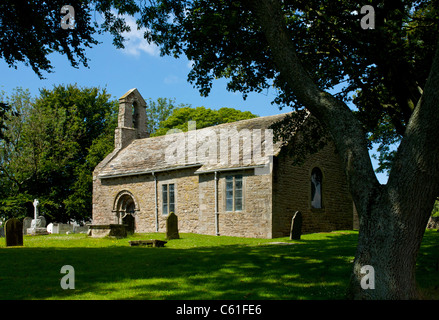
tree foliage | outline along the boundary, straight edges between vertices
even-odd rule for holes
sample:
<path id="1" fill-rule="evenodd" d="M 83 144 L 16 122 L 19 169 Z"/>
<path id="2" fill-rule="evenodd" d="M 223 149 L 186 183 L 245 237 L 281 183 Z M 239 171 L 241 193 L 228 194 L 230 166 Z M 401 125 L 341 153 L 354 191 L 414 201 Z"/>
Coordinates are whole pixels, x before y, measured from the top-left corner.
<path id="1" fill-rule="evenodd" d="M 439 215 L 439 199 L 437 200 L 436 200 L 433 208 L 432 215 L 433 216 L 438 217 Z"/>
<path id="2" fill-rule="evenodd" d="M 146 39 L 159 45 L 163 55 L 186 56 L 194 62 L 193 67 L 187 78 L 204 95 L 208 95 L 214 79 L 222 77 L 229 79 L 227 88 L 232 91 L 241 92 L 245 98 L 249 92 L 265 92 L 273 87 L 276 94 L 273 102 L 282 107 L 289 106 L 302 107 L 273 62 L 270 49 L 260 26 L 255 20 L 249 2 L 217 0 L 176 1 L 162 0 L 153 2 L 76 0 L 69 3 L 75 10 L 75 30 L 65 30 L 60 27 L 62 1 L 54 0 L 42 3 L 35 1 L 18 1 L 5 0 L 0 5 L 0 56 L 11 66 L 16 67 L 18 61 L 27 64 L 42 78 L 42 71 L 51 72 L 52 68 L 47 56 L 54 51 L 65 55 L 75 68 L 81 63 L 87 67 L 85 48 L 98 44 L 94 38 L 98 33 L 111 32 L 116 47 L 123 47 L 124 39 L 122 33 L 131 29 L 125 22 L 123 15 L 140 14 L 139 26 L 147 28 Z M 285 22 L 296 47 L 296 52 L 308 73 L 321 89 L 342 88 L 335 96 L 353 105 L 371 144 L 378 144 L 379 171 L 389 170 L 396 152 L 389 145 L 397 145 L 405 131 L 405 127 L 422 92 L 429 70 L 438 36 L 438 2 L 424 0 L 410 1 L 370 1 L 366 3 L 350 0 L 288 1 L 282 1 Z M 375 8 L 375 29 L 364 31 L 360 25 L 360 8 L 368 3 Z M 96 15 L 103 21 L 98 24 Z"/>
<path id="3" fill-rule="evenodd" d="M 122 17 L 116 14 L 132 14 L 139 9 L 133 0 L 124 1 L 112 0 L 74 0 L 70 1 L 58 0 L 43 1 L 33 0 L 28 1 L 20 0 L 1 0 L 0 5 L 0 58 L 4 59 L 10 67 L 17 67 L 18 61 L 30 66 L 39 77 L 43 77 L 43 72 L 52 72 L 53 68 L 48 58 L 51 53 L 55 52 L 66 56 L 73 67 L 78 67 L 80 63 L 88 67 L 88 60 L 85 54 L 86 49 L 99 43 L 94 37 L 99 33 L 106 31 L 113 35 L 113 43 L 118 47 L 124 47 L 120 33 L 131 30 Z M 74 7 L 75 29 L 63 29 L 60 23 L 63 16 L 60 9 L 67 4 Z M 97 22 L 96 15 L 104 18 L 102 23 Z"/>
<path id="4" fill-rule="evenodd" d="M 439 191 L 439 140 L 437 103 L 439 99 L 439 53 L 437 46 L 439 35 L 439 2 L 426 0 L 402 1 L 369 0 L 362 4 L 352 0 L 320 0 L 316 1 L 262 0 L 211 1 L 205 0 L 180 1 L 160 0 L 140 3 L 113 1 L 81 2 L 95 6 L 98 12 L 104 12 L 105 22 L 99 27 L 113 33 L 116 45 L 122 46 L 123 39 L 119 33 L 127 28 L 123 21 L 112 14 L 111 5 L 115 7 L 117 13 L 140 13 L 139 26 L 146 28 L 146 39 L 159 45 L 163 55 L 186 56 L 195 63 L 187 78 L 204 95 L 208 95 L 214 78 L 228 78 L 228 90 L 242 92 L 245 98 L 249 92 L 263 92 L 273 87 L 276 94 L 273 102 L 282 107 L 292 106 L 298 110 L 307 109 L 330 134 L 345 167 L 348 185 L 360 217 L 359 243 L 353 264 L 350 291 L 352 297 L 367 298 L 407 299 L 417 297 L 415 279 L 416 257 L 428 219 Z M 74 41 L 60 44 L 37 33 L 41 29 L 47 32 L 45 16 L 55 19 L 50 10 L 36 15 L 38 23 L 29 18 L 32 28 L 14 29 L 13 24 L 26 25 L 26 20 L 9 21 L 3 16 L 20 16 L 23 12 L 7 7 L 1 7 L 1 25 L 0 47 L 7 62 L 12 66 L 17 61 L 28 61 L 36 72 L 50 69 L 44 59 L 51 51 L 66 52 L 70 62 L 75 55 L 81 59 L 81 50 L 69 54 L 66 48 L 70 45 L 75 48 L 93 43 L 86 38 L 96 30 L 86 30 L 83 38 L 71 35 Z M 46 146 L 44 142 L 29 137 L 34 153 L 30 157 L 39 168 L 55 167 L 59 164 L 48 161 L 52 157 L 69 165 L 69 160 L 58 156 L 64 151 L 81 153 L 81 146 L 62 142 L 63 134 L 78 140 L 82 137 L 61 125 L 54 128 L 52 141 L 61 144 Z M 390 168 L 388 184 L 382 186 L 376 179 L 367 149 L 372 141 L 381 145 L 383 168 Z M 365 265 L 373 265 L 380 278 L 374 291 L 360 288 L 361 269 Z M 361 5 L 370 4 L 375 10 L 375 30 L 361 29 Z M 25 32 L 38 34 L 44 41 L 26 43 Z M 80 111 L 73 109 L 57 110 L 57 116 L 61 119 Z M 25 180 L 53 178 L 42 171 Z M 397 151 L 393 155 L 387 145 L 400 141 Z M 36 58 L 24 49 L 24 44 L 36 51 Z M 336 86 L 342 88 L 335 95 L 327 92 Z M 28 132 L 46 133 L 37 127 Z M 74 122 L 68 124 L 80 129 L 82 124 Z M 70 172 L 68 166 L 61 172 Z M 84 11 L 84 17 L 91 17 Z M 7 5 L 14 7 L 10 0 Z"/>
<path id="5" fill-rule="evenodd" d="M 7 119 L 7 117 L 6 115 L 10 108 L 8 104 L 4 103 L 0 103 L 0 140 L 5 139 L 6 139 L 6 137 L 4 131 L 7 129 L 5 123 Z"/>
<path id="6" fill-rule="evenodd" d="M 0 96 L 0 100 L 6 101 L 10 107 L 4 111 L 5 126 L 4 139 L 0 139 L 0 216 L 7 218 L 13 216 L 17 217 L 32 216 L 33 212 L 32 199 L 38 198 L 40 202 L 40 212 L 52 221 L 63 222 L 74 220 L 81 222 L 91 218 L 92 208 L 92 171 L 114 148 L 114 131 L 117 125 L 118 104 L 105 91 L 98 88 L 81 88 L 75 85 L 60 86 L 49 89 L 41 89 L 38 98 L 31 97 L 29 90 L 17 88 L 9 97 L 4 93 Z M 149 99 L 147 104 L 148 128 L 156 135 L 165 134 L 168 129 L 177 128 L 187 129 L 187 121 L 196 120 L 198 128 L 255 117 L 255 115 L 230 108 L 211 110 L 203 107 L 192 108 L 185 104 L 177 105 L 173 99 L 160 98 L 155 101 Z"/>
<path id="7" fill-rule="evenodd" d="M 160 46 L 163 55 L 185 55 L 195 63 L 187 78 L 205 95 L 209 94 L 214 78 L 228 78 L 228 90 L 243 92 L 244 97 L 250 92 L 261 92 L 274 87 L 276 95 L 273 101 L 282 107 L 291 106 L 298 110 L 307 109 L 329 133 L 344 164 L 348 185 L 359 215 L 360 226 L 359 241 L 353 267 L 349 293 L 350 297 L 380 299 L 404 299 L 417 297 L 415 278 L 416 257 L 434 200 L 439 192 L 438 121 L 437 105 L 439 88 L 439 52 L 435 54 L 439 37 L 439 5 L 437 1 L 388 1 L 380 0 L 361 3 L 350 0 L 291 1 L 287 0 L 196 1 L 173 1 L 161 0 L 142 7 L 140 24 L 147 29 L 146 39 Z M 374 174 L 368 151 L 372 142 L 380 143 L 382 168 L 390 168 L 388 184 L 381 185 Z M 361 269 L 365 265 L 373 265 L 381 280 L 374 290 L 365 291 L 360 287 Z M 367 4 L 374 8 L 375 29 L 363 30 L 361 26 L 361 7 Z M 393 154 L 387 146 L 399 142 L 398 150 Z M 330 93 L 336 86 L 338 93 Z"/>
<path id="8" fill-rule="evenodd" d="M 429 72 L 439 33 L 439 8 L 437 2 L 427 1 L 373 1 L 376 29 L 364 31 L 360 24 L 362 2 L 348 0 L 334 2 L 330 0 L 304 1 L 283 1 L 282 9 L 288 30 L 296 49 L 296 53 L 308 73 L 322 91 L 341 87 L 336 97 L 353 105 L 371 143 L 379 143 L 381 169 L 389 169 L 394 153 L 387 147 L 399 142 L 414 108 L 419 100 Z M 161 46 L 161 54 L 178 56 L 184 55 L 195 62 L 187 79 L 196 86 L 204 96 L 209 94 L 213 79 L 221 77 L 229 79 L 227 89 L 242 92 L 244 97 L 250 92 L 263 92 L 275 86 L 277 95 L 273 101 L 281 107 L 289 106 L 302 107 L 295 94 L 288 86 L 285 79 L 274 64 L 271 51 L 261 27 L 254 18 L 251 8 L 246 1 L 157 1 L 155 5 L 143 6 L 141 24 L 148 29 L 147 39 Z"/>
<path id="9" fill-rule="evenodd" d="M 146 108 L 147 126 L 147 132 L 152 136 L 158 135 L 155 132 L 160 128 L 160 123 L 168 118 L 172 114 L 175 109 L 184 107 L 189 105 L 181 104 L 177 105 L 175 99 L 159 98 L 155 101 L 151 99 L 148 99 Z"/>
<path id="10" fill-rule="evenodd" d="M 110 100 L 110 96 L 103 90 L 96 88 L 79 88 L 75 85 L 56 86 L 51 90 L 41 88 L 39 97 L 35 99 L 31 98 L 29 92 L 19 89 L 7 100 L 17 114 L 8 120 L 7 141 L 3 140 L 0 156 L 0 177 L 8 185 L 8 190 L 3 190 L 1 211 L 4 216 L 26 216 L 32 212 L 31 202 L 36 198 L 40 199 L 42 213 L 52 220 L 63 222 L 71 220 L 83 221 L 91 217 L 91 173 L 95 166 L 112 150 L 114 129 L 117 121 L 117 103 Z"/>
<path id="11" fill-rule="evenodd" d="M 227 123 L 242 120 L 254 118 L 257 116 L 248 111 L 243 112 L 239 110 L 224 107 L 217 110 L 213 110 L 205 107 L 199 107 L 193 108 L 189 106 L 176 108 L 166 120 L 160 122 L 158 129 L 154 135 L 157 136 L 166 134 L 169 130 L 176 129 L 180 130 L 184 132 L 188 131 L 188 121 L 196 121 L 196 129 L 199 129 L 216 125 L 223 123 Z"/>

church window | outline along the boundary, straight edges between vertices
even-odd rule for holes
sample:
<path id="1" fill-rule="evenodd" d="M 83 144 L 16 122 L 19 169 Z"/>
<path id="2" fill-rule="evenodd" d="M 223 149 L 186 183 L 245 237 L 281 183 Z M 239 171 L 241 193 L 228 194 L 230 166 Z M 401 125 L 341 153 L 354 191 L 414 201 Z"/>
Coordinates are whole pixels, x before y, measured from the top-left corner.
<path id="1" fill-rule="evenodd" d="M 312 171 L 311 176 L 311 207 L 314 208 L 322 208 L 322 181 L 323 177 L 322 172 L 319 168 L 315 167 Z"/>
<path id="2" fill-rule="evenodd" d="M 174 184 L 163 184 L 162 187 L 162 214 L 165 215 L 169 214 L 170 212 L 174 212 L 175 214 L 175 197 Z"/>
<path id="3" fill-rule="evenodd" d="M 226 211 L 242 211 L 243 205 L 243 182 L 242 175 L 236 175 L 234 176 L 226 176 Z"/>

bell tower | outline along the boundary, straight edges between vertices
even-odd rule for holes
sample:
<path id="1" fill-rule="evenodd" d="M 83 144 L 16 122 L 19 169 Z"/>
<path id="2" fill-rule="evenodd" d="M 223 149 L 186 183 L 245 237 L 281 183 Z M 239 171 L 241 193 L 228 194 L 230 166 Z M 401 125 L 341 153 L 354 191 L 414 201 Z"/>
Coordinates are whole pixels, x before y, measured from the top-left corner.
<path id="1" fill-rule="evenodd" d="M 146 103 L 136 88 L 133 88 L 119 98 L 119 104 L 118 125 L 115 131 L 115 148 L 124 148 L 135 139 L 147 138 L 149 135 L 146 130 Z"/>

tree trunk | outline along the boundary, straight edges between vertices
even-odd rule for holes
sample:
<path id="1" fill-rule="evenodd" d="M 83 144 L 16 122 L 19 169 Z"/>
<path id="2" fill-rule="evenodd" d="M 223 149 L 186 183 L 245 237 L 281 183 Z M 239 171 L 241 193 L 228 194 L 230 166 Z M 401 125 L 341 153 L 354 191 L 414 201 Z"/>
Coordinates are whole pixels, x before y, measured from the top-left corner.
<path id="1" fill-rule="evenodd" d="M 358 246 L 348 294 L 349 298 L 368 299 L 415 299 L 419 297 L 416 287 L 415 273 L 416 269 L 416 259 L 429 218 L 436 198 L 439 193 L 439 131 L 437 126 L 439 119 L 439 45 L 438 42 L 436 53 L 423 94 L 411 117 L 390 173 L 387 185 L 379 187 L 369 200 L 369 204 L 366 208 L 362 208 Z M 374 267 L 376 289 L 365 289 L 361 287 L 361 279 L 366 275 L 360 271 L 365 264 Z"/>
<path id="2" fill-rule="evenodd" d="M 366 138 L 360 125 L 350 109 L 342 102 L 317 87 L 302 66 L 295 52 L 295 45 L 285 25 L 285 21 L 279 0 L 247 0 L 247 4 L 262 28 L 278 71 L 299 101 L 327 128 L 344 163 L 348 185 L 359 215 L 360 224 L 359 239 L 347 297 L 355 299 L 418 299 L 415 276 L 416 259 L 425 230 L 435 199 L 439 193 L 439 131 L 437 125 L 439 121 L 439 53 L 436 54 L 428 80 L 424 89 L 424 94 L 413 112 L 396 155 L 387 185 L 381 185 L 376 179 L 367 149 Z M 373 267 L 373 275 L 368 273 Z M 366 266 L 368 270 L 361 270 Z"/>
<path id="3" fill-rule="evenodd" d="M 412 215 L 407 215 L 402 208 L 390 202 L 386 194 L 387 188 L 383 186 L 377 192 L 375 201 L 371 201 L 370 209 L 367 215 L 360 219 L 360 226 L 358 243 L 354 263 L 347 295 L 349 299 L 419 299 L 419 294 L 417 290 L 415 277 L 416 259 L 427 223 L 430 214 L 421 215 L 419 211 Z M 374 288 L 362 287 L 362 283 L 369 276 L 365 271 L 361 272 L 361 268 L 365 266 L 372 266 L 374 273 Z"/>

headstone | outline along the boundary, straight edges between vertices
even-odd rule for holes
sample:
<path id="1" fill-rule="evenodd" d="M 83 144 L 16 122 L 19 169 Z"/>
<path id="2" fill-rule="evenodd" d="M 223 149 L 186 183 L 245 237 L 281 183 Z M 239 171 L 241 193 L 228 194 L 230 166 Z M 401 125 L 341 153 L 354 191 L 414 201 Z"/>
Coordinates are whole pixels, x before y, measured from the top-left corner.
<path id="1" fill-rule="evenodd" d="M 44 216 L 38 216 L 37 219 L 33 219 L 31 224 L 31 228 L 46 228 L 46 218 L 45 220 Z"/>
<path id="2" fill-rule="evenodd" d="M 26 235 L 27 233 L 27 229 L 31 227 L 32 221 L 33 219 L 30 217 L 25 217 L 23 220 L 23 234 Z"/>
<path id="3" fill-rule="evenodd" d="M 4 231 L 4 226 L 2 225 L 0 225 L 0 238 L 5 236 Z"/>
<path id="4" fill-rule="evenodd" d="M 178 218 L 175 214 L 174 212 L 170 212 L 169 216 L 167 217 L 166 224 L 166 238 L 170 240 L 173 239 L 179 239 L 178 224 Z"/>
<path id="5" fill-rule="evenodd" d="M 86 225 L 82 226 L 78 226 L 76 224 L 73 228 L 73 232 L 76 233 L 82 233 L 86 234 L 88 233 L 89 227 Z"/>
<path id="6" fill-rule="evenodd" d="M 37 220 L 37 227 L 45 228 L 47 227 L 47 223 L 45 217 L 43 216 L 39 216 Z"/>
<path id="7" fill-rule="evenodd" d="M 52 223 L 52 233 L 55 234 L 62 234 L 73 233 L 74 231 L 74 225 L 72 224 L 54 223 Z"/>
<path id="8" fill-rule="evenodd" d="M 34 207 L 34 219 L 32 220 L 31 227 L 26 229 L 28 231 L 26 231 L 28 235 L 45 235 L 49 234 L 46 227 L 46 219 L 42 216 L 38 216 L 38 208 L 39 202 L 36 198 L 33 203 Z"/>
<path id="9" fill-rule="evenodd" d="M 290 240 L 300 240 L 302 229 L 302 214 L 300 211 L 296 211 L 292 219 L 290 234 Z"/>
<path id="10" fill-rule="evenodd" d="M 46 223 L 46 219 L 42 216 L 38 216 L 38 218 L 32 220 L 31 227 L 26 230 L 28 231 L 26 231 L 28 235 L 46 235 L 50 233 L 47 230 Z"/>
<path id="11" fill-rule="evenodd" d="M 36 199 L 35 198 L 33 203 L 34 207 L 34 218 L 36 221 L 38 214 L 38 209 L 39 201 Z"/>
<path id="12" fill-rule="evenodd" d="M 70 224 L 59 224 L 59 233 L 62 234 L 73 233 L 74 231 L 74 225 Z"/>
<path id="13" fill-rule="evenodd" d="M 7 220 L 5 224 L 5 231 L 6 245 L 7 247 L 12 246 L 23 246 L 23 225 L 21 221 L 15 218 L 10 218 L 12 219 Z"/>

